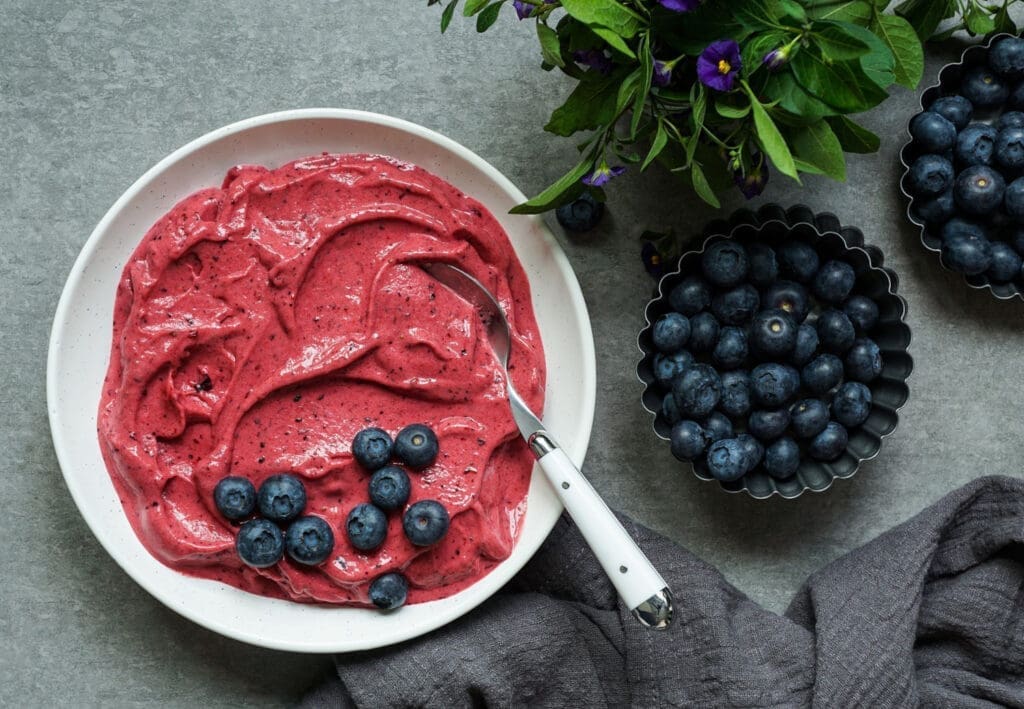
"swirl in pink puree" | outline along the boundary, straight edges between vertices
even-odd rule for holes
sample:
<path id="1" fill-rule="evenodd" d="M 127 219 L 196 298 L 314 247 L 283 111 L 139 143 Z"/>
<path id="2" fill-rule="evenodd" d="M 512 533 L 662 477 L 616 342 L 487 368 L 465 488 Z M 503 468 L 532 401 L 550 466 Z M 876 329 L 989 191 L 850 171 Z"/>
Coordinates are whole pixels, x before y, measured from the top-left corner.
<path id="1" fill-rule="evenodd" d="M 417 264 L 435 260 L 457 264 L 488 286 L 506 309 L 514 334 L 511 359 L 514 384 L 535 410 L 542 410 L 546 366 L 526 276 L 501 226 L 480 204 L 425 170 L 383 156 L 323 154 L 274 169 L 246 165 L 230 170 L 221 189 L 203 189 L 184 199 L 149 229 L 124 270 L 116 298 L 112 352 L 99 413 L 99 435 L 106 463 L 135 532 L 154 557 L 185 574 L 218 580 L 258 594 L 302 601 L 366 605 L 370 580 L 387 571 L 402 571 L 410 581 L 410 604 L 448 596 L 479 580 L 510 554 L 523 518 L 533 461 L 512 420 L 502 371 L 474 309 L 427 275 Z M 433 426 L 441 441 L 436 464 L 412 475 L 411 503 L 430 498 L 444 503 L 453 520 L 447 537 L 433 548 L 415 548 L 402 533 L 400 513 L 390 513 L 387 540 L 375 552 L 361 553 L 349 545 L 343 522 L 354 505 L 368 501 L 368 474 L 351 458 L 351 440 L 362 427 L 378 426 L 392 433 L 417 421 Z M 245 476 L 258 487 L 265 478 L 285 471 L 301 476 L 309 495 L 306 513 L 322 516 L 335 532 L 334 554 L 318 567 L 305 567 L 288 560 L 258 571 L 241 564 L 234 549 L 235 526 L 219 515 L 211 498 L 214 485 L 225 475 Z"/>

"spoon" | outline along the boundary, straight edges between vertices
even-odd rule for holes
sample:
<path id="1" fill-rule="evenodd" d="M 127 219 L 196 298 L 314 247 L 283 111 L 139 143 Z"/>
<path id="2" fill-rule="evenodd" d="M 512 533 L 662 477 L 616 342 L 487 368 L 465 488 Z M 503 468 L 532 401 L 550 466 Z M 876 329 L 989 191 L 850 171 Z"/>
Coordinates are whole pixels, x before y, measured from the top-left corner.
<path id="1" fill-rule="evenodd" d="M 497 358 L 505 369 L 508 396 L 514 420 L 556 493 L 626 605 L 639 622 L 650 628 L 663 629 L 668 627 L 672 618 L 672 597 L 667 584 L 586 478 L 558 445 L 540 420 L 529 408 L 514 387 L 507 370 L 511 344 L 511 334 L 507 319 L 496 299 L 479 281 L 457 267 L 441 263 L 422 264 L 426 272 L 476 308 L 487 330 L 488 340 Z"/>

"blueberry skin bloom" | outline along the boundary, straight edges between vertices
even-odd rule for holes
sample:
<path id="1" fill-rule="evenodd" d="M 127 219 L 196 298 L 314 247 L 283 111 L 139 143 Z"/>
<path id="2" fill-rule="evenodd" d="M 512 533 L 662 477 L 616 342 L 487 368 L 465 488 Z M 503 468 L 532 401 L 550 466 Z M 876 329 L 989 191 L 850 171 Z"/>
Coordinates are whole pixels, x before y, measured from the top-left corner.
<path id="1" fill-rule="evenodd" d="M 369 494 L 371 502 L 379 508 L 386 511 L 396 510 L 402 508 L 408 500 L 411 490 L 409 475 L 402 469 L 396 466 L 387 466 L 375 472 L 371 478 L 369 485 Z"/>
<path id="2" fill-rule="evenodd" d="M 748 280 L 757 287 L 768 287 L 778 279 L 779 267 L 776 252 L 769 246 L 758 241 L 747 245 L 747 250 L 750 266 L 748 274 Z"/>
<path id="3" fill-rule="evenodd" d="M 294 561 L 306 565 L 318 565 L 327 559 L 333 550 L 335 542 L 333 532 L 327 522 L 318 516 L 303 516 L 291 523 L 285 534 L 285 547 L 288 554 Z"/>
<path id="4" fill-rule="evenodd" d="M 756 290 L 751 284 L 744 284 L 715 296 L 712 301 L 711 310 L 715 317 L 722 323 L 728 325 L 741 325 L 747 323 L 758 310 L 760 299 Z"/>
<path id="5" fill-rule="evenodd" d="M 260 487 L 257 497 L 258 508 L 261 515 L 266 519 L 281 523 L 291 521 L 300 515 L 304 509 L 307 501 L 306 494 L 303 484 L 296 476 L 289 474 L 279 474 L 267 478 Z"/>
<path id="6" fill-rule="evenodd" d="M 994 283 L 1005 283 L 1016 279 L 1021 276 L 1022 258 L 1015 249 L 1005 242 L 997 241 L 991 243 L 991 258 L 990 265 L 986 272 L 986 276 Z"/>
<path id="7" fill-rule="evenodd" d="M 967 71 L 961 83 L 961 94 L 971 101 L 974 106 L 983 108 L 1000 106 L 1005 103 L 1010 93 L 1009 88 L 998 76 L 987 67 L 977 66 Z"/>
<path id="8" fill-rule="evenodd" d="M 819 344 L 819 340 L 817 332 L 814 326 L 804 323 L 798 328 L 796 344 L 790 358 L 791 363 L 798 366 L 802 366 L 809 362 L 817 352 Z"/>
<path id="9" fill-rule="evenodd" d="M 809 311 L 809 298 L 806 288 L 801 284 L 791 281 L 778 281 L 765 290 L 761 299 L 761 305 L 764 310 L 772 310 L 777 309 L 789 313 L 797 323 L 802 323 Z"/>
<path id="10" fill-rule="evenodd" d="M 800 383 L 800 377 L 797 371 L 791 366 L 775 363 L 769 363 L 756 366 L 751 374 L 753 391 L 756 400 L 762 405 L 773 408 L 782 406 L 789 402 L 795 395 Z"/>
<path id="11" fill-rule="evenodd" d="M 953 148 L 956 140 L 957 130 L 954 124 L 940 114 L 930 111 L 926 111 L 916 115 L 910 122 L 909 129 L 915 145 L 921 153 L 943 153 Z"/>
<path id="12" fill-rule="evenodd" d="M 836 355 L 825 353 L 819 355 L 802 368 L 801 375 L 801 381 L 804 387 L 816 396 L 821 396 L 833 388 L 843 380 L 843 362 Z"/>
<path id="13" fill-rule="evenodd" d="M 435 500 L 422 500 L 410 506 L 403 517 L 403 529 L 407 538 L 416 546 L 430 546 L 440 541 L 447 533 L 450 523 L 449 515 L 445 507 Z"/>
<path id="14" fill-rule="evenodd" d="M 384 512 L 372 504 L 362 502 L 351 510 L 346 520 L 346 531 L 351 544 L 356 550 L 367 551 L 377 548 L 384 541 L 387 531 L 387 520 Z"/>
<path id="15" fill-rule="evenodd" d="M 845 450 L 849 440 L 848 432 L 841 424 L 831 421 L 822 432 L 812 439 L 808 447 L 808 451 L 812 457 L 820 461 L 830 462 L 838 459 Z"/>
<path id="16" fill-rule="evenodd" d="M 604 215 L 605 205 L 597 200 L 588 192 L 584 192 L 575 200 L 556 209 L 556 218 L 559 223 L 566 231 L 579 233 L 593 230 L 599 223 Z"/>
<path id="17" fill-rule="evenodd" d="M 213 494 L 215 505 L 220 513 L 229 520 L 238 521 L 251 515 L 256 505 L 256 491 L 252 482 L 246 478 L 235 476 L 229 476 L 220 480 L 215 487 Z"/>
<path id="18" fill-rule="evenodd" d="M 869 383 L 878 377 L 882 373 L 883 363 L 880 347 L 872 340 L 867 338 L 857 339 L 847 354 L 844 362 L 847 379 Z"/>
<path id="19" fill-rule="evenodd" d="M 839 303 L 847 298 L 855 285 L 856 275 L 853 268 L 847 262 L 831 260 L 822 265 L 814 279 L 812 288 L 814 293 L 819 299 L 828 303 Z"/>
<path id="20" fill-rule="evenodd" d="M 765 452 L 764 467 L 771 476 L 780 479 L 788 479 L 797 472 L 800 462 L 800 448 L 792 438 L 784 437 L 779 439 L 767 447 Z"/>
<path id="21" fill-rule="evenodd" d="M 730 287 L 735 286 L 744 281 L 747 276 L 749 268 L 749 261 L 747 253 L 742 244 L 731 240 L 726 240 L 714 243 L 708 247 L 702 257 L 702 270 L 708 281 L 720 287 Z"/>
<path id="22" fill-rule="evenodd" d="M 709 306 L 711 302 L 711 292 L 706 283 L 697 276 L 689 276 L 672 289 L 669 294 L 669 302 L 673 309 L 686 316 L 692 316 L 700 312 Z"/>
<path id="23" fill-rule="evenodd" d="M 1012 90 L 1007 101 L 1007 106 L 1015 110 L 1024 110 L 1024 82 L 1020 82 Z"/>
<path id="24" fill-rule="evenodd" d="M 1024 112 L 1016 111 L 1010 111 L 1001 115 L 995 124 L 997 129 L 1001 131 L 1007 128 L 1024 128 Z"/>
<path id="25" fill-rule="evenodd" d="M 408 591 L 408 583 L 404 576 L 398 573 L 388 573 L 377 577 L 371 583 L 369 589 L 369 599 L 374 605 L 382 610 L 389 611 L 401 607 L 406 603 Z"/>
<path id="26" fill-rule="evenodd" d="M 929 110 L 942 116 L 952 123 L 957 131 L 961 131 L 968 126 L 973 116 L 973 106 L 964 96 L 954 95 L 939 98 L 930 105 Z"/>
<path id="27" fill-rule="evenodd" d="M 820 266 L 820 259 L 814 248 L 802 241 L 787 241 L 778 247 L 777 254 L 782 274 L 800 283 L 807 283 L 811 281 Z"/>
<path id="28" fill-rule="evenodd" d="M 672 393 L 666 393 L 662 402 L 661 411 L 664 418 L 668 421 L 670 425 L 673 425 L 681 420 L 682 416 L 675 398 Z"/>
<path id="29" fill-rule="evenodd" d="M 751 409 L 751 383 L 748 371 L 734 370 L 721 375 L 723 393 L 718 407 L 726 414 L 735 418 L 746 416 Z"/>
<path id="30" fill-rule="evenodd" d="M 1024 40 L 1017 37 L 1007 37 L 994 44 L 988 52 L 988 66 L 1000 76 L 1007 79 L 1016 80 L 1024 77 Z"/>
<path id="31" fill-rule="evenodd" d="M 1007 187 L 1004 196 L 1004 206 L 1006 213 L 1018 223 L 1024 223 L 1024 178 L 1018 178 L 1012 182 Z"/>
<path id="32" fill-rule="evenodd" d="M 670 450 L 673 456 L 681 461 L 690 462 L 700 457 L 704 453 L 707 443 L 703 428 L 696 422 L 689 420 L 677 422 L 672 428 L 670 435 Z"/>
<path id="33" fill-rule="evenodd" d="M 711 443 L 727 438 L 732 438 L 734 434 L 732 423 L 727 417 L 717 411 L 711 413 L 705 420 L 703 424 L 703 429 L 707 440 Z"/>
<path id="34" fill-rule="evenodd" d="M 847 300 L 843 307 L 843 311 L 853 324 L 857 332 L 862 333 L 868 332 L 875 327 L 879 318 L 879 307 L 873 300 L 865 296 L 856 295 Z"/>
<path id="35" fill-rule="evenodd" d="M 710 473 L 715 479 L 725 482 L 737 480 L 747 472 L 748 453 L 744 445 L 736 438 L 720 440 L 710 446 L 707 456 L 707 466 Z"/>
<path id="36" fill-rule="evenodd" d="M 284 551 L 284 540 L 281 532 L 277 525 L 267 519 L 254 519 L 242 524 L 238 531 L 236 539 L 236 550 L 243 563 L 255 568 L 264 568 L 274 565 L 282 558 Z"/>
<path id="37" fill-rule="evenodd" d="M 387 464 L 391 458 L 394 444 L 389 434 L 381 428 L 366 428 L 357 433 L 352 444 L 352 453 L 356 461 L 364 468 L 369 471 L 377 470 Z"/>
<path id="38" fill-rule="evenodd" d="M 935 155 L 925 155 L 918 158 L 912 163 L 907 180 L 907 189 L 912 195 L 920 197 L 931 197 L 939 195 L 949 189 L 953 184 L 955 176 L 953 165 L 945 158 Z"/>
<path id="39" fill-rule="evenodd" d="M 996 162 L 1004 168 L 1015 171 L 1021 170 L 1024 166 L 1024 127 L 1008 127 L 1001 130 L 997 137 L 994 154 Z"/>
<path id="40" fill-rule="evenodd" d="M 670 355 L 658 353 L 653 360 L 653 369 L 655 377 L 659 384 L 666 388 L 670 388 L 672 381 L 694 363 L 694 358 L 688 351 L 684 350 Z"/>
<path id="41" fill-rule="evenodd" d="M 712 354 L 714 361 L 721 367 L 725 369 L 733 369 L 741 366 L 746 362 L 748 355 L 748 345 L 746 332 L 741 328 L 732 326 L 722 328 L 719 340 Z"/>
<path id="42" fill-rule="evenodd" d="M 957 211 L 953 190 L 949 189 L 936 197 L 924 201 L 916 200 L 912 206 L 913 218 L 919 222 L 931 225 L 941 225 L 953 217 Z"/>
<path id="43" fill-rule="evenodd" d="M 791 410 L 791 428 L 795 436 L 803 439 L 812 438 L 824 430 L 829 421 L 829 408 L 820 399 L 806 399 L 795 404 Z"/>
<path id="44" fill-rule="evenodd" d="M 707 352 L 712 350 L 718 342 L 720 331 L 720 324 L 710 312 L 700 312 L 690 318 L 691 332 L 689 342 L 689 349 L 694 352 Z"/>
<path id="45" fill-rule="evenodd" d="M 670 312 L 658 319 L 653 327 L 652 338 L 654 346 L 660 351 L 667 354 L 678 352 L 684 348 L 690 336 L 691 328 L 689 320 L 684 316 L 675 312 Z"/>
<path id="46" fill-rule="evenodd" d="M 750 416 L 748 422 L 748 431 L 753 435 L 763 441 L 772 441 L 782 436 L 791 423 L 791 416 L 789 410 L 784 409 L 754 411 Z"/>
<path id="47" fill-rule="evenodd" d="M 940 256 L 942 263 L 952 270 L 967 275 L 978 275 L 985 272 L 991 266 L 991 244 L 987 239 L 976 234 L 955 234 L 943 241 Z"/>
<path id="48" fill-rule="evenodd" d="M 848 317 L 841 311 L 834 309 L 830 309 L 821 313 L 816 323 L 816 328 L 820 345 L 824 350 L 838 354 L 844 354 L 853 343 L 856 336 L 854 326 Z"/>
<path id="49" fill-rule="evenodd" d="M 745 472 L 749 472 L 762 462 L 765 452 L 765 448 L 754 436 L 745 433 L 736 436 L 736 440 L 742 445 L 746 458 L 746 468 Z"/>
<path id="50" fill-rule="evenodd" d="M 972 124 L 959 133 L 954 151 L 957 162 L 964 166 L 981 165 L 987 165 L 992 164 L 998 132 L 993 126 L 986 124 Z"/>
<path id="51" fill-rule="evenodd" d="M 871 391 L 865 384 L 858 382 L 847 382 L 836 392 L 831 405 L 832 416 L 837 422 L 846 427 L 851 428 L 859 426 L 865 422 L 870 414 L 872 399 Z"/>
<path id="52" fill-rule="evenodd" d="M 431 428 L 424 424 L 413 424 L 402 429 L 395 438 L 394 454 L 402 462 L 414 469 L 424 468 L 434 463 L 438 455 L 439 447 L 437 436 Z"/>
<path id="53" fill-rule="evenodd" d="M 977 215 L 987 215 L 994 211 L 1003 201 L 1006 185 L 1004 178 L 1000 173 L 988 166 L 971 166 L 962 171 L 957 177 L 954 186 L 954 196 L 956 203 L 961 210 L 968 214 Z M 1022 148 L 1021 155 L 1024 159 L 1024 142 Z M 1020 131 L 1023 141 L 1024 131 Z"/>
<path id="54" fill-rule="evenodd" d="M 798 328 L 792 317 L 783 310 L 765 310 L 756 315 L 750 327 L 750 341 L 751 347 L 757 356 L 764 359 L 785 358 L 791 354 L 796 345 Z"/>
<path id="55" fill-rule="evenodd" d="M 704 364 L 696 364 L 687 370 L 673 382 L 673 395 L 681 413 L 686 416 L 696 419 L 702 419 L 708 416 L 718 404 L 722 391 L 722 386 L 719 374 L 711 366 Z"/>

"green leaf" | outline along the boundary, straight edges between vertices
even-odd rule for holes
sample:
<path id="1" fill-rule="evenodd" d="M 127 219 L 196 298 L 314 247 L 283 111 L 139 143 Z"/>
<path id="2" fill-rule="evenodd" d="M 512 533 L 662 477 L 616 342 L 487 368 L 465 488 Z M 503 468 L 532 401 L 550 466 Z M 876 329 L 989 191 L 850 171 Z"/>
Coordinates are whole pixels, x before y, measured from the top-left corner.
<path id="1" fill-rule="evenodd" d="M 553 66 L 563 67 L 565 64 L 563 58 L 562 60 L 560 41 L 557 33 L 547 25 L 542 22 L 537 22 L 537 31 L 542 55 L 545 62 Z"/>
<path id="2" fill-rule="evenodd" d="M 783 15 L 783 11 L 778 0 L 744 0 L 743 2 L 730 4 L 736 20 L 740 22 L 745 28 L 751 31 L 759 31 L 778 27 L 778 19 Z"/>
<path id="3" fill-rule="evenodd" d="M 895 82 L 894 70 L 895 66 L 895 58 L 889 47 L 872 31 L 864 27 L 844 22 L 832 23 L 845 29 L 848 33 L 864 42 L 869 48 L 869 52 L 861 57 L 859 63 L 862 73 L 887 95 L 884 91 Z"/>
<path id="4" fill-rule="evenodd" d="M 916 88 L 922 78 L 924 69 L 924 56 L 923 47 L 914 29 L 907 20 L 899 16 L 876 13 L 871 29 L 883 41 L 893 54 L 894 60 L 893 74 L 897 83 L 912 90 Z"/>
<path id="5" fill-rule="evenodd" d="M 822 57 L 827 61 L 844 61 L 858 58 L 868 53 L 869 49 L 868 45 L 850 33 L 842 24 L 830 23 L 821 23 L 822 27 L 813 32 L 812 40 L 820 49 Z"/>
<path id="6" fill-rule="evenodd" d="M 663 150 L 667 144 L 668 140 L 668 133 L 665 127 L 663 120 L 659 118 L 658 127 L 650 149 L 641 166 L 641 171 L 645 170 L 658 156 Z"/>
<path id="7" fill-rule="evenodd" d="M 845 116 L 827 117 L 829 123 L 845 152 L 864 154 L 877 152 L 880 146 L 880 140 L 877 135 Z"/>
<path id="8" fill-rule="evenodd" d="M 442 12 L 441 21 L 441 32 L 444 33 L 450 25 L 458 0 L 451 0 Z"/>
<path id="9" fill-rule="evenodd" d="M 636 59 L 636 55 L 623 38 L 619 36 L 616 32 L 602 26 L 595 25 L 590 27 L 593 32 L 607 43 L 612 48 L 622 54 L 632 59 Z"/>
<path id="10" fill-rule="evenodd" d="M 1007 2 L 1002 5 L 993 17 L 995 25 L 993 32 L 997 33 L 1002 33 L 1017 34 L 1017 27 L 1010 15 Z"/>
<path id="11" fill-rule="evenodd" d="M 751 105 L 758 141 L 765 153 L 781 173 L 793 178 L 799 183 L 799 179 L 790 149 L 778 128 L 764 107 L 750 89 L 746 87 L 751 99 Z"/>
<path id="12" fill-rule="evenodd" d="M 780 8 L 784 14 L 802 24 L 807 22 L 808 18 L 806 10 L 800 3 L 795 0 L 779 0 Z"/>
<path id="13" fill-rule="evenodd" d="M 647 98 L 651 88 L 653 77 L 653 58 L 650 54 L 650 48 L 649 35 L 645 35 L 641 42 L 641 76 L 634 99 L 630 124 L 630 138 L 635 139 L 639 131 L 639 127 L 644 114 Z"/>
<path id="14" fill-rule="evenodd" d="M 790 132 L 790 142 L 794 156 L 802 161 L 819 169 L 821 173 L 837 181 L 846 181 L 846 167 L 841 144 L 837 137 L 827 122 L 823 120 L 810 125 L 798 128 Z"/>
<path id="15" fill-rule="evenodd" d="M 958 10 L 957 0 L 907 0 L 895 8 L 896 14 L 907 20 L 915 30 L 919 38 L 923 42 L 929 40 L 943 20 L 954 15 Z"/>
<path id="16" fill-rule="evenodd" d="M 791 114 L 799 116 L 812 121 L 835 114 L 835 110 L 809 93 L 799 84 L 790 70 L 773 74 L 765 86 L 764 93 L 766 97 L 778 103 L 779 107 Z"/>
<path id="17" fill-rule="evenodd" d="M 826 63 L 812 51 L 805 51 L 797 54 L 791 63 L 795 78 L 806 91 L 823 102 L 844 113 L 854 113 L 866 110 L 875 106 L 887 97 L 887 93 L 870 81 L 865 80 L 866 74 L 858 64 L 849 62 Z"/>
<path id="18" fill-rule="evenodd" d="M 480 33 L 484 32 L 492 26 L 498 19 L 502 6 L 503 2 L 498 2 L 487 7 L 477 16 L 476 31 Z"/>
<path id="19" fill-rule="evenodd" d="M 700 164 L 694 161 L 690 167 L 692 183 L 695 191 L 700 198 L 713 207 L 718 208 L 721 206 L 720 202 L 710 184 Z"/>
<path id="20" fill-rule="evenodd" d="M 627 75 L 619 87 L 616 100 L 614 114 L 619 115 L 631 104 L 642 80 L 642 68 L 638 67 Z"/>
<path id="21" fill-rule="evenodd" d="M 991 32 L 996 28 L 995 20 L 975 2 L 972 0 L 968 6 L 964 16 L 964 20 L 968 30 L 973 35 L 985 35 Z"/>
<path id="22" fill-rule="evenodd" d="M 599 26 L 607 29 L 626 39 L 635 36 L 644 22 L 644 18 L 634 11 L 614 0 L 562 0 L 562 6 L 569 15 L 591 27 Z"/>
<path id="23" fill-rule="evenodd" d="M 463 10 L 463 16 L 468 17 L 474 15 L 484 9 L 490 0 L 466 0 Z"/>
<path id="24" fill-rule="evenodd" d="M 555 110 L 544 129 L 549 132 L 562 136 L 569 136 L 578 131 L 593 129 L 610 122 L 614 117 L 619 86 L 623 78 L 620 71 L 606 77 L 593 69 L 585 73 L 564 104 Z"/>
<path id="25" fill-rule="evenodd" d="M 593 169 L 593 161 L 587 157 L 552 185 L 536 196 L 510 210 L 510 214 L 538 214 L 546 211 L 579 195 L 586 187 L 579 181 L 589 172 Z"/>
<path id="26" fill-rule="evenodd" d="M 770 51 L 783 46 L 791 39 L 791 35 L 784 31 L 771 31 L 756 35 L 743 45 L 741 54 L 743 66 L 748 76 L 761 66 L 764 58 Z"/>
<path id="27" fill-rule="evenodd" d="M 864 0 L 828 0 L 821 2 L 811 2 L 807 12 L 811 19 L 843 21 L 860 25 L 866 25 L 872 16 L 872 7 Z"/>
<path id="28" fill-rule="evenodd" d="M 749 104 L 744 106 L 734 106 L 726 103 L 720 99 L 715 101 L 715 109 L 718 114 L 724 118 L 731 119 L 740 119 L 745 117 L 751 113 L 751 107 Z"/>

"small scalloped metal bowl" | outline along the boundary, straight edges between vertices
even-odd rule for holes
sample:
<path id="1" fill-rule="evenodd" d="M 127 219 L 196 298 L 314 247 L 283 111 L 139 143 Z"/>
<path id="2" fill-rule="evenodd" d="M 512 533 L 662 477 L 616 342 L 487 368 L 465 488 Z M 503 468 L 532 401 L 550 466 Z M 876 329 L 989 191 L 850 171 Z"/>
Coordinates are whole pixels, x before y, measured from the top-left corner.
<path id="1" fill-rule="evenodd" d="M 958 93 L 957 88 L 965 69 L 986 63 L 987 52 L 997 39 L 1014 36 L 1004 33 L 993 37 L 989 42 L 972 46 L 965 49 L 959 62 L 947 64 L 939 71 L 938 82 L 923 92 L 920 102 L 921 111 L 925 111 L 937 98 Z M 921 230 L 921 242 L 925 248 L 937 254 L 941 252 L 942 240 L 940 235 L 934 232 L 921 220 L 914 216 L 914 196 L 910 194 L 905 185 L 915 155 L 911 138 L 900 151 L 900 160 L 905 169 L 900 181 L 900 190 L 908 202 L 906 213 L 907 219 Z M 1020 279 L 1006 283 L 992 283 L 985 274 L 973 276 L 962 275 L 968 286 L 978 290 L 989 289 L 997 299 L 1007 300 L 1016 297 L 1024 299 L 1024 284 Z M 1001 109 L 978 112 L 971 121 L 988 122 L 998 117 Z M 939 262 L 945 270 L 955 272 L 944 264 L 940 257 Z M 910 137 L 908 120 L 906 131 Z"/>
<path id="2" fill-rule="evenodd" d="M 850 431 L 850 438 L 846 451 L 834 462 L 820 462 L 804 457 L 795 475 L 785 480 L 775 479 L 759 466 L 736 481 L 719 483 L 724 490 L 735 493 L 744 492 L 759 500 L 778 495 L 791 500 L 808 491 L 823 492 L 837 479 L 848 479 L 856 473 L 862 462 L 878 456 L 884 438 L 897 428 L 899 410 L 906 402 L 910 393 L 906 381 L 914 367 L 908 351 L 912 333 L 905 322 L 907 308 L 905 300 L 897 294 L 898 278 L 892 270 L 883 266 L 883 253 L 874 246 L 865 246 L 862 233 L 858 229 L 842 226 L 834 214 L 815 214 L 803 205 L 786 210 L 777 205 L 767 205 L 756 213 L 746 211 L 736 212 L 729 221 L 719 221 L 708 224 L 702 248 L 681 255 L 676 271 L 667 274 L 660 280 L 655 296 L 645 308 L 646 324 L 637 338 L 643 357 L 637 368 L 638 376 L 645 386 L 642 398 L 643 407 L 654 416 L 654 430 L 657 436 L 667 441 L 672 427 L 660 411 L 666 391 L 656 381 L 653 371 L 654 348 L 651 337 L 654 322 L 671 309 L 666 296 L 682 279 L 700 270 L 700 260 L 708 245 L 730 238 L 746 244 L 756 240 L 775 245 L 794 238 L 811 244 L 824 259 L 841 257 L 852 265 L 857 275 L 855 292 L 871 297 L 879 304 L 880 320 L 870 336 L 878 343 L 883 355 L 883 369 L 880 377 L 870 384 L 873 401 L 870 415 L 863 425 Z M 700 480 L 714 480 L 701 467 L 688 464 Z"/>

